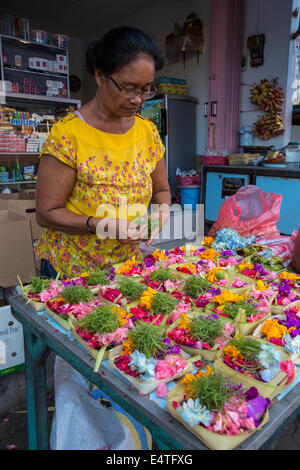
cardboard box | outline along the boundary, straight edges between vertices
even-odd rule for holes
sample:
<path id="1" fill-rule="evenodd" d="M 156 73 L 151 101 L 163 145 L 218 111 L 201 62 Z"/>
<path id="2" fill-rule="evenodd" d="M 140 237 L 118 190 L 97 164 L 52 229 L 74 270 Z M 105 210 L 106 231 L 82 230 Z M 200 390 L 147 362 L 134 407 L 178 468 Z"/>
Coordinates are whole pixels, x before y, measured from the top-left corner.
<path id="1" fill-rule="evenodd" d="M 31 228 L 32 240 L 36 240 L 41 236 L 43 228 L 39 226 L 36 220 L 36 213 L 35 215 L 36 203 L 35 198 L 28 194 L 18 193 L 13 193 L 9 194 L 0 194 L 0 210 L 10 210 L 19 213 L 29 219 L 31 224 Z"/>
<path id="2" fill-rule="evenodd" d="M 24 352 L 24 345 L 23 328 L 22 324 L 13 317 L 10 306 L 4 306 L 0 308 L 0 376 L 8 374 L 24 368 L 25 359 Z"/>
<path id="3" fill-rule="evenodd" d="M 21 215 L 20 213 L 9 210 L 0 210 L 0 257 L 1 261 L 0 276 L 0 286 L 7 287 L 18 285 L 17 275 L 25 283 L 30 281 L 32 277 L 36 275 L 36 270 L 34 260 L 34 256 L 31 231 L 31 223 L 28 217 Z"/>

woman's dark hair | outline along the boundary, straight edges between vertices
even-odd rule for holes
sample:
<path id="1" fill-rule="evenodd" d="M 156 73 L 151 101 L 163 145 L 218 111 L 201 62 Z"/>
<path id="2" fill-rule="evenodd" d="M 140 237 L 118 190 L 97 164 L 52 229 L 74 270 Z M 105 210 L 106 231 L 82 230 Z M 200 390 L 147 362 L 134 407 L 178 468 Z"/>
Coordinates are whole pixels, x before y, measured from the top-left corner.
<path id="1" fill-rule="evenodd" d="M 122 67 L 128 64 L 136 58 L 140 54 L 145 54 L 151 57 L 154 62 L 156 72 L 163 67 L 164 61 L 163 55 L 153 40 L 146 34 L 140 30 L 132 27 L 118 27 L 111 30 L 104 35 L 101 40 L 90 42 L 86 51 L 86 63 L 87 69 L 93 76 L 95 73 L 95 69 L 101 70 L 105 75 L 109 75 L 115 72 Z"/>

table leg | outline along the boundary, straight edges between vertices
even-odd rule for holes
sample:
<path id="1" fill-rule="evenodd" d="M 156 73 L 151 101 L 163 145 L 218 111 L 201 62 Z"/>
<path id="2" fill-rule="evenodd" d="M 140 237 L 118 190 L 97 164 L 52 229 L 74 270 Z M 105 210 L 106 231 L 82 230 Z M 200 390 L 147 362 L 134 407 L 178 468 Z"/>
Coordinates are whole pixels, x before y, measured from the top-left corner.
<path id="1" fill-rule="evenodd" d="M 28 450 L 47 450 L 49 447 L 48 424 L 47 388 L 47 379 L 46 360 L 50 350 L 38 337 L 33 334 L 25 327 L 24 330 L 25 361 L 26 367 L 26 384 L 28 421 Z"/>

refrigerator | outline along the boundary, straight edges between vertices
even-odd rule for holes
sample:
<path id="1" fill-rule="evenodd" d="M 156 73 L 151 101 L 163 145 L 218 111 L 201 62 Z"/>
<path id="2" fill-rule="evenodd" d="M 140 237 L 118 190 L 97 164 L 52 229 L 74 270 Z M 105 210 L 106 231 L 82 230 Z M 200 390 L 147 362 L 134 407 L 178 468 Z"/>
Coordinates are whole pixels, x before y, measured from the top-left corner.
<path id="1" fill-rule="evenodd" d="M 162 140 L 165 146 L 165 158 L 167 173 L 171 191 L 172 199 L 175 200 L 178 191 L 176 177 L 176 170 L 179 166 L 183 170 L 196 169 L 196 111 L 198 103 L 198 99 L 187 95 L 171 94 L 163 94 L 145 102 L 140 110 L 140 114 L 144 117 L 152 121 L 156 124 Z"/>

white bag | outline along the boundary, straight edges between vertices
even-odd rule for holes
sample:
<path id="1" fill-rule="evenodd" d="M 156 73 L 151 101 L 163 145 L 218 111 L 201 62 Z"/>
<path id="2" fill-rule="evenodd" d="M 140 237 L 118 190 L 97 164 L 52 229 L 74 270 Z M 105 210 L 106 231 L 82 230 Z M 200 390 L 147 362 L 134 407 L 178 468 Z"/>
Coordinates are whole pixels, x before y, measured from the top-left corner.
<path id="1" fill-rule="evenodd" d="M 97 398 L 107 396 L 97 388 L 93 393 L 94 399 L 89 392 L 93 385 L 75 369 L 60 357 L 56 356 L 54 374 L 55 396 L 55 414 L 53 420 L 50 439 L 50 450 L 97 450 L 101 449 L 120 450 L 134 450 L 141 449 L 146 450 L 151 449 L 151 437 L 148 431 L 115 404 L 111 402 L 112 406 L 108 408 L 102 404 Z"/>

